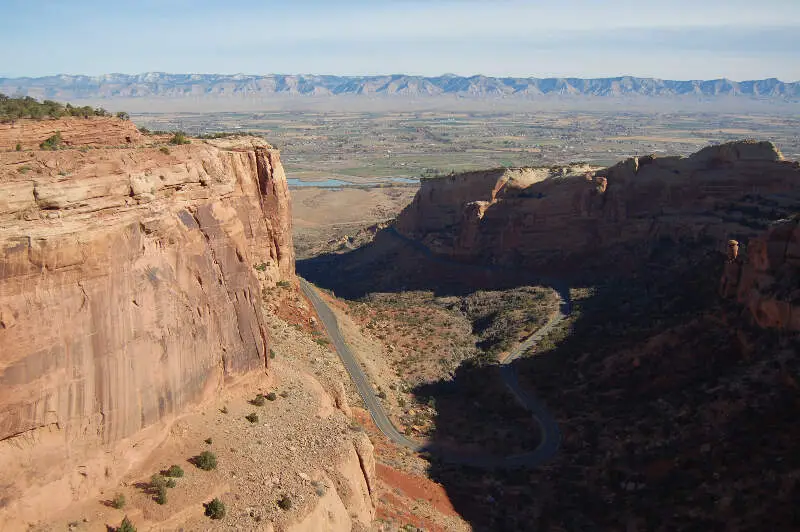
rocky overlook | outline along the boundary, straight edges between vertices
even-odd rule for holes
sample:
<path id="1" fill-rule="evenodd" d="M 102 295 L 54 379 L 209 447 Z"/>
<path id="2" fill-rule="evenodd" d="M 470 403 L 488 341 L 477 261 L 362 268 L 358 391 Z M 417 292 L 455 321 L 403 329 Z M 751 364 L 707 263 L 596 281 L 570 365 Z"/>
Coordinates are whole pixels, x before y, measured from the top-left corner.
<path id="1" fill-rule="evenodd" d="M 261 287 L 294 279 L 294 267 L 288 187 L 278 152 L 261 140 L 249 136 L 158 148 L 142 136 L 131 123 L 115 118 L 24 121 L 0 126 L 0 363 L 0 454 L 5 516 L 32 519 L 62 503 L 66 492 L 74 499 L 87 495 L 97 483 L 123 474 L 134 456 L 142 456 L 146 448 L 115 450 L 114 444 L 141 433 L 219 391 L 231 378 L 268 367 L 270 345 L 261 304 Z M 43 150 L 38 145 L 58 132 L 68 149 Z"/>

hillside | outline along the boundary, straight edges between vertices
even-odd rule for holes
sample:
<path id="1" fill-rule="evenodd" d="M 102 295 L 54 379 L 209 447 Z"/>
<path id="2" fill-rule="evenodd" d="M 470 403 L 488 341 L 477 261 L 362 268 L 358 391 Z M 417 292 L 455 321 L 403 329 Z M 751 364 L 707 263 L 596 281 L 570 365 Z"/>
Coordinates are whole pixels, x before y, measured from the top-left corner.
<path id="1" fill-rule="evenodd" d="M 468 77 L 449 75 L 426 77 L 397 74 L 384 76 L 270 75 L 173 74 L 151 72 L 136 75 L 110 74 L 99 76 L 62 75 L 36 78 L 0 78 L 0 93 L 55 99 L 145 98 L 149 97 L 192 98 L 203 96 L 246 96 L 293 95 L 316 96 L 344 95 L 413 97 L 446 95 L 470 98 L 491 97 L 532 98 L 549 95 L 611 98 L 624 96 L 713 98 L 727 96 L 743 99 L 770 99 L 796 101 L 800 98 L 800 82 L 784 82 L 773 78 L 740 82 L 727 79 L 678 81 L 627 76 L 595 79 L 569 78 L 499 78 L 479 75 Z"/>

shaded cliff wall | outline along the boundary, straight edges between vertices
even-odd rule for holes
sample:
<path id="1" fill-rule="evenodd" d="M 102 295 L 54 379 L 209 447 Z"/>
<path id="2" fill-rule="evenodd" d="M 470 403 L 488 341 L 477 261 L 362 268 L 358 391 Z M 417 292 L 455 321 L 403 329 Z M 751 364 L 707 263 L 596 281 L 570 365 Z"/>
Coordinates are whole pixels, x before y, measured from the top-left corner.
<path id="1" fill-rule="evenodd" d="M 112 452 L 113 444 L 171 418 L 187 406 L 202 400 L 231 378 L 255 370 L 266 371 L 269 347 L 261 309 L 261 285 L 293 278 L 294 269 L 288 189 L 278 153 L 259 139 L 246 138 L 170 147 L 168 154 L 156 148 L 80 150 L 10 154 L 0 172 L 0 415 L 0 463 L 3 504 L 15 513 L 34 513 L 47 504 L 47 490 L 36 488 L 49 484 L 76 497 L 105 478 L 112 478 L 129 466 L 122 454 Z M 18 172 L 23 163 L 30 171 Z M 84 467 L 76 477 L 73 468 Z"/>

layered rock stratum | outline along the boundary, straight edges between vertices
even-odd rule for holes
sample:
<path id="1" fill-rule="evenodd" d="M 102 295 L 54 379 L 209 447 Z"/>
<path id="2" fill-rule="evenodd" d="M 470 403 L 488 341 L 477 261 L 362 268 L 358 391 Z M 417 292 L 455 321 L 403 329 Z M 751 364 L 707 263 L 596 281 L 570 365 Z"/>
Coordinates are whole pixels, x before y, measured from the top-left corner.
<path id="1" fill-rule="evenodd" d="M 261 304 L 262 288 L 294 277 L 289 193 L 278 151 L 259 138 L 245 137 L 165 147 L 149 146 L 131 123 L 116 119 L 25 121 L 0 127 L 0 419 L 0 523 L 9 518 L 33 520 L 89 493 L 100 483 L 112 481 L 148 452 L 147 445 L 116 445 L 162 429 L 184 409 L 212 395 L 237 376 L 267 369 L 270 345 Z M 34 147 L 57 131 L 72 149 L 45 151 Z"/>
<path id="2" fill-rule="evenodd" d="M 755 236 L 777 212 L 792 212 L 800 198 L 800 167 L 797 162 L 785 161 L 776 147 L 768 142 L 742 141 L 706 148 L 688 157 L 635 156 L 603 170 L 583 167 L 503 169 L 425 180 L 411 205 L 397 218 L 396 229 L 403 235 L 425 245 L 434 254 L 472 263 L 557 269 L 582 268 L 599 260 L 617 260 L 620 267 L 642 255 L 634 248 L 652 246 L 662 240 L 709 238 L 721 243 L 728 239 Z"/>

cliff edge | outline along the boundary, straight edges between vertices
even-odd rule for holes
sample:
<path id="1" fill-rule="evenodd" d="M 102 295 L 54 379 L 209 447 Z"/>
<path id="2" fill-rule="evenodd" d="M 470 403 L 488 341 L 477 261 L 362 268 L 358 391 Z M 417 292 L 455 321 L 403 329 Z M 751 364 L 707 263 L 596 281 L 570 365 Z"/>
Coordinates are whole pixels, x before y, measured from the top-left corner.
<path id="1" fill-rule="evenodd" d="M 259 138 L 242 137 L 165 147 L 147 143 L 132 124 L 118 119 L 21 121 L 0 131 L 0 297 L 0 485 L 4 489 L 0 513 L 27 519 L 66 503 L 64 492 L 76 499 L 89 493 L 99 482 L 112 480 L 124 472 L 146 448 L 120 450 L 114 445 L 145 430 L 156 431 L 189 405 L 200 402 L 238 375 L 267 369 L 270 345 L 261 305 L 261 286 L 294 279 L 294 264 L 288 187 L 278 152 Z M 70 122 L 81 134 L 63 150 L 30 149 Z M 19 150 L 12 148 L 20 139 L 28 139 Z"/>

